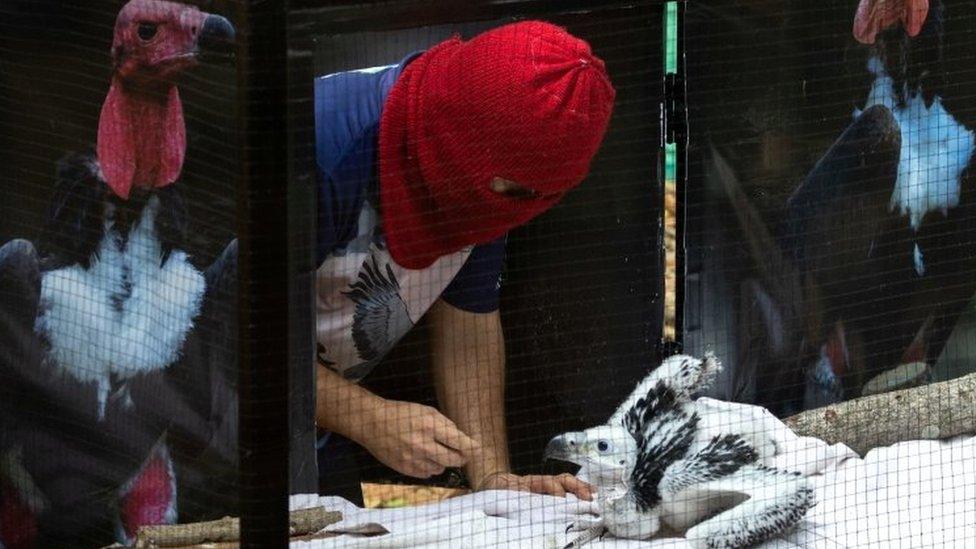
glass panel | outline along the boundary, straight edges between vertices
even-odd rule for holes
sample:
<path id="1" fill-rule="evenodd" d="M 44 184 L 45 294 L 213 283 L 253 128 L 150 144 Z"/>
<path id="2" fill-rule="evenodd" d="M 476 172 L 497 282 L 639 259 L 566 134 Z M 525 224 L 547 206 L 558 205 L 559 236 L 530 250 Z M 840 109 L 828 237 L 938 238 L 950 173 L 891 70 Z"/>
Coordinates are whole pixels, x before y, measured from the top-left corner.
<path id="1" fill-rule="evenodd" d="M 236 217 L 237 139 L 235 66 L 233 61 L 231 13 L 207 13 L 177 2 L 130 2 L 115 28 L 121 2 L 10 1 L 0 4 L 0 246 L 0 485 L 0 547 L 95 547 L 132 541 L 139 526 L 222 517 L 237 507 L 236 389 L 236 249 L 233 244 Z"/>
<path id="2" fill-rule="evenodd" d="M 713 394 L 729 399 L 759 403 L 782 416 L 855 397 L 949 379 L 974 370 L 971 299 L 976 288 L 972 197 L 972 128 L 976 127 L 971 61 L 976 50 L 973 9 L 966 2 L 933 2 L 916 36 L 909 36 L 899 17 L 864 11 L 857 21 L 883 26 L 883 32 L 855 39 L 855 3 L 838 1 L 813 4 L 741 1 L 722 7 L 703 2 L 689 2 L 686 25 L 691 139 L 688 215 L 687 347 L 695 352 L 713 348 L 729 365 Z"/>

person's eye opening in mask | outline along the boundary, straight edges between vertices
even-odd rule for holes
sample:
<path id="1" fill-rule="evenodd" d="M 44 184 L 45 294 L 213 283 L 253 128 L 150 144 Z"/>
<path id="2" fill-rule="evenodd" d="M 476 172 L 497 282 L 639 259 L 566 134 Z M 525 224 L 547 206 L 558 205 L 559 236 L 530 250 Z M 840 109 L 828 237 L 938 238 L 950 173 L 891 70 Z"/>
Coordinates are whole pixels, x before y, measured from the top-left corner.
<path id="1" fill-rule="evenodd" d="M 539 197 L 536 190 L 512 181 L 499 177 L 494 177 L 490 183 L 490 187 L 493 192 L 512 198 L 519 199 L 533 199 Z"/>

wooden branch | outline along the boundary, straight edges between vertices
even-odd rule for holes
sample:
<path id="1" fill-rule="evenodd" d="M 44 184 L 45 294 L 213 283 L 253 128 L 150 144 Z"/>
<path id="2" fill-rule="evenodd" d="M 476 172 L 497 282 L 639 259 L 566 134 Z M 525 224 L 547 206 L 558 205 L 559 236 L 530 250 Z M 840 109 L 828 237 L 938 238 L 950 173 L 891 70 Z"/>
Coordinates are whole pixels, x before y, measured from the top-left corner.
<path id="1" fill-rule="evenodd" d="M 807 411 L 788 418 L 784 422 L 799 435 L 816 437 L 830 444 L 844 443 L 862 456 L 870 449 L 908 440 L 925 439 L 942 439 L 964 434 L 976 433 L 976 374 L 971 374 L 953 380 L 863 397 L 834 405 Z"/>
<path id="2" fill-rule="evenodd" d="M 135 547 L 141 549 L 187 547 L 205 544 L 240 541 L 240 521 L 236 518 L 226 517 L 215 521 L 190 524 L 153 526 L 140 528 L 137 537 Z M 290 535 L 294 537 L 314 534 L 326 527 L 341 520 L 341 513 L 320 508 L 312 508 L 290 512 Z"/>

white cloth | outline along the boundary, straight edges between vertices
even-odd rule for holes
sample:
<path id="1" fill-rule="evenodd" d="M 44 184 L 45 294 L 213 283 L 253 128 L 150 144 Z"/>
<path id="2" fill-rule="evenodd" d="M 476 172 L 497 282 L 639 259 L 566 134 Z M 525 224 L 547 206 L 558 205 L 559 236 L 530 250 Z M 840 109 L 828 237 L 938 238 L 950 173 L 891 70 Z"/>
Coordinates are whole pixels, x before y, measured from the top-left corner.
<path id="1" fill-rule="evenodd" d="M 773 466 L 805 472 L 816 485 L 818 503 L 790 533 L 761 545 L 765 548 L 976 548 L 976 437 L 962 437 L 945 441 L 910 441 L 871 451 L 863 460 L 843 444 L 831 446 L 817 439 L 797 436 L 762 408 L 702 399 L 717 412 L 724 409 L 736 416 L 752 415 L 777 444 Z M 325 531 L 348 534 L 328 539 L 293 543 L 291 547 L 315 549 L 336 548 L 561 548 L 579 533 L 564 531 L 573 520 L 594 520 L 597 510 L 593 503 L 580 501 L 571 496 L 564 498 L 505 491 L 488 491 L 423 506 L 394 509 L 361 509 L 338 497 L 294 496 L 290 504 L 293 510 L 321 505 L 342 512 L 343 520 Z M 663 533 L 657 538 L 643 542 L 606 538 L 586 545 L 593 548 L 690 548 L 679 533 Z M 374 538 L 351 535 L 359 532 L 388 532 Z"/>

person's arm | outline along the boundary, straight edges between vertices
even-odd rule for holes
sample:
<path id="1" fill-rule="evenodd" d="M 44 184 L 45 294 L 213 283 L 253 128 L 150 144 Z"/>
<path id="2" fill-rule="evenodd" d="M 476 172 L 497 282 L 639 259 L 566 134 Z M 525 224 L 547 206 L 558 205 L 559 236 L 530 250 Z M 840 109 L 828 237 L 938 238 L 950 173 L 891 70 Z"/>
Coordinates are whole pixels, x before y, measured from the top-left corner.
<path id="1" fill-rule="evenodd" d="M 583 499 L 592 499 L 592 487 L 568 474 L 556 476 L 534 475 L 522 476 L 511 474 L 505 420 L 505 347 L 499 312 L 479 313 L 467 312 L 451 305 L 442 299 L 435 303 L 428 313 L 431 332 L 432 371 L 437 395 L 441 408 L 462 430 L 480 444 L 480 451 L 473 454 L 467 464 L 466 472 L 473 489 L 502 489 L 521 490 L 562 496 L 570 491 Z"/>
<path id="2" fill-rule="evenodd" d="M 319 364 L 317 368 L 317 393 L 316 422 L 319 427 L 338 433 L 358 443 L 384 464 L 403 474 L 420 478 L 426 478 L 443 472 L 446 467 L 460 467 L 468 461 L 468 457 L 477 453 L 477 445 L 436 409 L 420 404 L 383 399 Z"/>
<path id="3" fill-rule="evenodd" d="M 428 312 L 431 332 L 431 362 L 433 378 L 440 407 L 464 432 L 480 443 L 482 451 L 467 462 L 466 473 L 473 486 L 479 486 L 491 473 L 508 473 L 510 468 L 504 410 L 505 354 L 499 311 L 482 314 L 463 311 L 439 299 Z"/>

